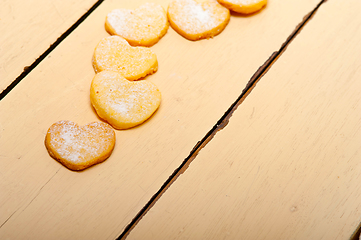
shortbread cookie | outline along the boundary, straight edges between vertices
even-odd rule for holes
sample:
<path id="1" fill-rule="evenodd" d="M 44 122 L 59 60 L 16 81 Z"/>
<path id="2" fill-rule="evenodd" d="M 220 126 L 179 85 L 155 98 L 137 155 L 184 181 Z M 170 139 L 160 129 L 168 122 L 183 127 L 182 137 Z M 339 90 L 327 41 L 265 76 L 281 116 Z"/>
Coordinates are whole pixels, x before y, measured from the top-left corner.
<path id="1" fill-rule="evenodd" d="M 93 78 L 90 91 L 90 100 L 99 117 L 105 120 L 117 129 L 127 129 L 133 127 L 142 123 L 150 117 L 159 107 L 161 100 L 161 94 L 156 85 L 148 81 L 129 81 L 117 72 L 107 71 L 102 71 Z"/>
<path id="2" fill-rule="evenodd" d="M 168 11 L 168 18 L 171 25 L 173 29 L 186 38 L 190 40 L 197 40 L 206 38 L 210 38 L 222 32 L 228 23 L 230 19 L 230 11 L 215 0 L 211 0 L 201 3 L 197 2 L 194 0 L 174 0 L 169 4 Z"/>
<path id="3" fill-rule="evenodd" d="M 260 10 L 267 4 L 267 0 L 218 0 L 218 2 L 232 11 L 244 14 L 250 14 L 256 12 Z"/>
<path id="4" fill-rule="evenodd" d="M 96 122 L 90 123 L 84 126 L 79 126 L 75 123 L 70 121 L 60 121 L 53 124 L 49 129 L 46 135 L 45 142 L 46 147 L 50 155 L 66 167 L 72 170 L 82 170 L 106 160 L 112 153 L 115 143 L 115 134 L 113 129 L 109 124 L 101 122 Z"/>
<path id="5" fill-rule="evenodd" d="M 163 7 L 157 4 L 153 3 L 146 3 L 137 8 L 133 10 L 127 9 L 115 9 L 108 14 L 106 18 L 105 27 L 108 32 L 113 35 L 117 35 L 122 37 L 128 41 L 132 46 L 151 46 L 158 42 L 166 33 L 168 29 L 169 25 L 166 12 Z"/>
<path id="6" fill-rule="evenodd" d="M 148 75 L 153 73 L 157 71 L 158 65 L 157 57 L 154 52 L 150 49 L 146 47 L 134 47 L 130 46 L 128 42 L 124 39 L 118 36 L 108 36 L 110 37 L 103 38 L 96 47 L 94 52 L 93 59 L 93 66 L 96 73 L 106 70 L 115 71 L 119 73 L 129 80 L 137 80 Z"/>

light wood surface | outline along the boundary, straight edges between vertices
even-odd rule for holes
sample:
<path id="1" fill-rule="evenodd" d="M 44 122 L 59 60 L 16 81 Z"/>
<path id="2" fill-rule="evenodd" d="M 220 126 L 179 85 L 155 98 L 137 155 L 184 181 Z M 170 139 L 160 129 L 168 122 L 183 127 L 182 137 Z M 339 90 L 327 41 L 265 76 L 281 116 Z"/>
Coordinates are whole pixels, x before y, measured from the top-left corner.
<path id="1" fill-rule="evenodd" d="M 108 36 L 104 29 L 105 15 L 111 10 L 119 6 L 134 7 L 146 1 L 106 1 L 100 6 L 14 89 L 0 102 L 0 146 L 1 150 L 0 173 L 0 219 L 0 238 L 25 239 L 113 239 L 120 234 L 123 229 L 187 156 L 195 145 L 212 127 L 243 89 L 249 79 L 258 68 L 272 53 L 277 50 L 305 15 L 314 8 L 318 1 L 288 1 L 274 0 L 260 13 L 249 17 L 233 16 L 225 31 L 214 39 L 192 42 L 186 40 L 170 29 L 163 39 L 152 48 L 158 56 L 159 66 L 158 72 L 145 79 L 158 85 L 163 97 L 160 109 L 149 121 L 139 127 L 125 131 L 117 131 L 117 144 L 111 157 L 105 162 L 82 172 L 70 172 L 50 157 L 46 151 L 43 143 L 46 131 L 52 123 L 64 119 L 84 124 L 98 119 L 90 106 L 89 95 L 90 82 L 94 75 L 91 63 L 92 54 L 95 46 L 102 37 Z M 168 1 L 155 1 L 166 7 Z"/>
<path id="2" fill-rule="evenodd" d="M 94 75 L 91 60 L 94 48 L 101 38 L 108 35 L 104 29 L 105 14 L 117 7 L 134 7 L 146 1 L 105 1 L 69 36 L 14 89 L 0 103 L 0 191 L 0 239 L 114 239 L 134 217 L 186 157 L 199 140 L 207 133 L 242 91 L 251 76 L 273 52 L 277 50 L 307 13 L 317 5 L 317 0 L 299 1 L 273 0 L 261 13 L 247 17 L 233 15 L 225 31 L 213 39 L 194 42 L 186 40 L 171 29 L 152 49 L 156 52 L 159 63 L 159 71 L 144 80 L 156 83 L 162 93 L 161 107 L 151 119 L 139 127 L 129 130 L 116 132 L 117 142 L 114 152 L 108 160 L 83 172 L 72 172 L 60 165 L 48 155 L 43 143 L 46 131 L 57 120 L 70 120 L 82 125 L 98 119 L 90 105 L 89 96 L 90 82 Z M 153 1 L 160 3 L 166 8 L 169 1 Z"/>
<path id="3" fill-rule="evenodd" d="M 25 1 L 21 0 L 1 0 L 0 5 L 0 93 L 16 79 L 23 71 L 25 67 L 29 66 L 44 52 L 70 27 L 85 13 L 92 7 L 96 0 L 86 0 L 78 1 L 72 0 L 58 1 L 36 0 Z"/>
<path id="4" fill-rule="evenodd" d="M 355 230 L 361 219 L 361 187 L 360 183 L 361 169 L 361 64 L 360 60 L 361 48 L 361 17 L 358 10 L 361 6 L 361 2 L 357 0 L 346 1 L 330 0 L 325 3 L 277 61 L 233 114 L 228 125 L 215 136 L 190 165 L 184 174 L 180 176 L 132 231 L 127 239 L 298 239 L 349 239 Z"/>

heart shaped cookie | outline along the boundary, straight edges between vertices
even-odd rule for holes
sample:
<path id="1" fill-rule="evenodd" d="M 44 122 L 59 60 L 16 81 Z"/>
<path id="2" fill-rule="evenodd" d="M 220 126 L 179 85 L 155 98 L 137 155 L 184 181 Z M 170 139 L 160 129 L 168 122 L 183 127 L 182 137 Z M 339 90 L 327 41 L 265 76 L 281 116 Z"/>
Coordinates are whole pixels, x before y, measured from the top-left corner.
<path id="1" fill-rule="evenodd" d="M 81 170 L 104 161 L 111 155 L 115 144 L 115 134 L 113 128 L 108 124 L 101 122 L 96 122 L 90 123 L 84 126 L 79 126 L 75 123 L 70 121 L 60 121 L 53 124 L 48 130 L 45 140 L 46 147 L 50 155 L 66 167 L 72 170 Z"/>
<path id="2" fill-rule="evenodd" d="M 211 0 L 201 3 L 197 2 L 194 0 L 174 0 L 169 4 L 168 11 L 168 18 L 171 25 L 173 29 L 186 38 L 190 40 L 197 40 L 206 38 L 210 38 L 222 32 L 228 23 L 230 19 L 230 11 L 226 8 L 221 5 L 215 0 Z"/>
<path id="3" fill-rule="evenodd" d="M 133 127 L 142 123 L 150 117 L 159 107 L 161 100 L 161 94 L 157 87 L 153 83 L 146 81 L 141 81 L 131 82 L 118 73 L 110 71 L 102 71 L 93 78 L 90 91 L 90 100 L 99 117 L 105 120 L 117 129 L 127 129 Z"/>
<path id="4" fill-rule="evenodd" d="M 267 0 L 218 0 L 218 2 L 227 8 L 233 11 L 244 14 L 250 14 L 256 12 L 260 10 L 267 4 Z"/>
<path id="5" fill-rule="evenodd" d="M 106 70 L 114 71 L 119 73 L 127 79 L 130 80 L 136 80 L 154 72 L 157 71 L 158 65 L 157 59 L 155 54 L 151 49 L 144 47 L 134 47 L 130 46 L 128 42 L 124 39 L 118 36 L 111 36 L 102 39 L 99 43 L 95 49 L 93 57 L 93 66 L 96 73 Z"/>
<path id="6" fill-rule="evenodd" d="M 128 41 L 132 46 L 151 46 L 158 42 L 166 33 L 168 29 L 169 25 L 166 13 L 162 6 L 154 3 L 146 3 L 133 10 L 127 9 L 115 9 L 107 15 L 105 23 L 105 27 L 108 32 L 113 35 L 118 35 L 122 37 Z"/>

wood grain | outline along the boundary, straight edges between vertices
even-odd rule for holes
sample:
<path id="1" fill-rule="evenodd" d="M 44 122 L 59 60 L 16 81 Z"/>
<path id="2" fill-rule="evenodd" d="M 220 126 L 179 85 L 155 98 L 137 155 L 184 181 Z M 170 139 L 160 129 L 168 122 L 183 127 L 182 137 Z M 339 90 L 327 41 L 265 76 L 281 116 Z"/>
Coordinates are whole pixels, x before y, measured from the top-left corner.
<path id="1" fill-rule="evenodd" d="M 58 39 L 57 38 L 72 26 L 88 9 L 92 7 L 96 0 L 74 1 L 75 0 L 55 1 L 38 0 L 34 1 L 10 0 L 4 0 L 0 2 L 0 93 L 8 86 L 23 72 L 25 67 L 29 66 Z"/>
<path id="2" fill-rule="evenodd" d="M 216 135 L 171 187 L 163 195 L 132 231 L 127 239 L 298 239 L 349 239 L 360 222 L 361 216 L 361 187 L 360 183 L 361 163 L 361 65 L 360 60 L 361 18 L 358 10 L 361 6 L 360 0 L 346 1 L 328 0 L 320 9 L 277 61 L 233 114 L 228 125 Z"/>
<path id="3" fill-rule="evenodd" d="M 125 131 L 116 131 L 117 143 L 111 157 L 106 161 L 83 172 L 72 172 L 62 166 L 50 157 L 44 146 L 45 133 L 52 123 L 63 119 L 74 121 L 81 125 L 99 120 L 90 105 L 89 94 L 90 83 L 94 75 L 90 61 L 95 47 L 102 37 L 109 36 L 104 29 L 105 14 L 117 7 L 135 7 L 146 1 L 114 1 L 105 1 L 95 11 L 0 102 L 0 190 L 0 238 L 25 239 L 114 239 L 124 228 L 186 157 L 199 140 L 207 133 L 242 91 L 253 74 L 273 52 L 277 50 L 305 15 L 313 9 L 318 2 L 314 0 L 300 1 L 295 0 L 289 1 L 273 0 L 262 12 L 248 17 L 233 15 L 229 24 L 221 34 L 212 39 L 193 42 L 186 40 L 171 29 L 152 49 L 156 52 L 159 63 L 159 71 L 144 80 L 155 82 L 162 94 L 162 103 L 155 115 L 141 126 Z M 154 1 L 166 8 L 169 1 Z"/>

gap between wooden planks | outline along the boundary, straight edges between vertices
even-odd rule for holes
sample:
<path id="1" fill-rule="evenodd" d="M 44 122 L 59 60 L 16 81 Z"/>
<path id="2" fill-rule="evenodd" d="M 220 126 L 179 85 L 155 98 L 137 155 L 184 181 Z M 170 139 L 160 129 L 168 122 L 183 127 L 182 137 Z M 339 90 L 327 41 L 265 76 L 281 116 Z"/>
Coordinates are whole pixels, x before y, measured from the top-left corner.
<path id="1" fill-rule="evenodd" d="M 358 239 L 359 230 L 352 234 L 360 220 L 360 183 L 361 105 L 360 64 L 358 57 L 361 50 L 359 43 L 361 36 L 359 30 L 361 21 L 352 21 L 359 18 L 358 10 L 361 4 L 357 1 L 345 2 L 329 0 L 325 5 L 285 53 L 258 84 L 252 93 L 234 114 L 228 127 L 217 135 L 200 153 L 196 160 L 182 176 L 175 182 L 129 235 L 129 239 L 139 239 L 142 235 L 149 239 L 182 239 L 186 238 L 203 239 L 347 239 L 353 234 L 353 239 Z"/>
<path id="2" fill-rule="evenodd" d="M 58 2 L 51 2 L 42 0 L 28 1 L 14 0 L 16 1 L 2 1 L 0 4 L 0 30 L 2 33 L 0 37 L 0 77 L 0 101 L 19 82 L 65 37 L 98 5 L 103 1 L 101 0 L 97 2 L 94 0 L 79 1 L 69 0 Z"/>
<path id="3" fill-rule="evenodd" d="M 260 13 L 250 17 L 234 16 L 224 32 L 213 39 L 196 42 L 188 42 L 170 29 L 164 38 L 153 48 L 159 59 L 160 67 L 157 73 L 147 79 L 156 83 L 162 91 L 164 100 L 158 112 L 145 124 L 129 131 L 117 131 L 118 144 L 112 156 L 106 162 L 81 173 L 70 172 L 51 159 L 44 148 L 43 142 L 46 130 L 53 122 L 63 119 L 68 119 L 83 124 L 97 119 L 89 104 L 88 88 L 94 73 L 90 63 L 91 56 L 95 46 L 101 37 L 108 36 L 104 29 L 104 18 L 106 13 L 120 5 L 114 1 L 107 1 L 102 4 L 56 48 L 19 84 L 0 103 L 0 108 L 4 114 L 0 116 L 1 176 L 1 189 L 5 194 L 1 196 L 0 215 L 3 224 L 0 230 L 1 237 L 36 238 L 40 236 L 50 238 L 54 236 L 80 238 L 113 238 L 119 235 L 121 231 L 133 218 L 188 155 L 194 144 L 206 134 L 234 101 L 247 83 L 248 79 L 265 59 L 280 46 L 306 13 L 310 11 L 320 1 L 278 1 L 274 0 Z M 137 3 L 126 1 L 123 4 L 133 8 Z M 166 0 L 158 2 L 166 6 Z"/>
<path id="4" fill-rule="evenodd" d="M 126 227 L 122 233 L 117 239 L 126 239 L 126 238 L 130 232 L 142 218 L 150 209 L 179 176 L 184 173 L 191 163 L 196 157 L 201 149 L 205 147 L 210 140 L 215 136 L 217 132 L 225 128 L 229 121 L 233 113 L 249 94 L 255 86 L 256 84 L 274 63 L 282 54 L 286 49 L 287 47 L 298 34 L 307 23 L 313 16 L 321 5 L 328 0 L 323 0 L 316 6 L 314 10 L 304 17 L 303 21 L 299 24 L 278 51 L 274 52 L 270 57 L 258 70 L 250 79 L 242 93 L 213 127 L 203 138 L 203 139 L 198 142 L 189 155 L 183 162 L 165 182 L 157 192 L 135 217 L 130 224 Z"/>

